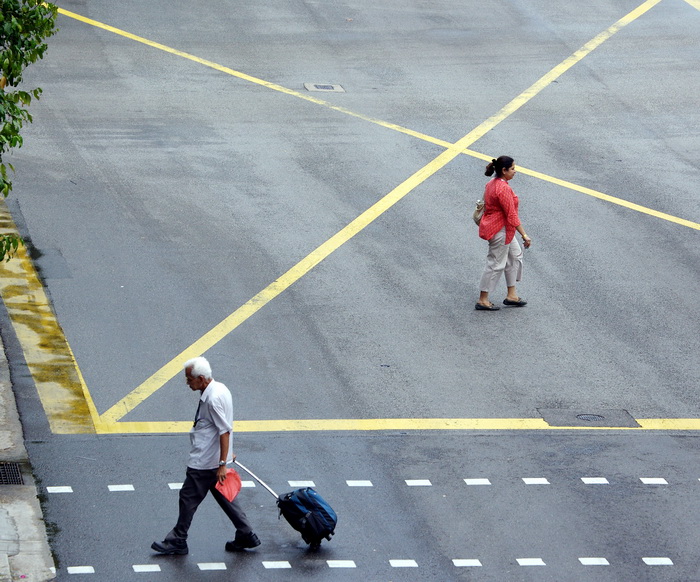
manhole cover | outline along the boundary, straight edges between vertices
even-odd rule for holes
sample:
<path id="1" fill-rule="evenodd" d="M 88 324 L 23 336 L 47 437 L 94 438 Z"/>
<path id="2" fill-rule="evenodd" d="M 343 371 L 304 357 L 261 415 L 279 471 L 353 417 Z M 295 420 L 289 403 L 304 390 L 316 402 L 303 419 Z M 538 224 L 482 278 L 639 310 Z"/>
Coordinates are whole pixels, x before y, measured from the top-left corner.
<path id="1" fill-rule="evenodd" d="M 594 409 L 596 412 L 583 413 L 580 408 L 576 410 L 562 408 L 554 409 L 536 408 L 542 416 L 546 423 L 553 427 L 568 427 L 611 428 L 639 428 L 640 426 L 636 421 L 626 410 L 620 409 L 602 409 L 598 408 Z"/>
<path id="2" fill-rule="evenodd" d="M 19 464 L 11 462 L 0 462 L 0 485 L 24 485 Z"/>
<path id="3" fill-rule="evenodd" d="M 605 419 L 605 417 L 600 415 L 592 414 L 580 414 L 575 416 L 577 417 L 575 418 L 585 421 L 593 422 L 596 421 L 601 421 Z"/>
<path id="4" fill-rule="evenodd" d="M 320 83 L 304 83 L 304 88 L 308 91 L 331 92 L 345 92 L 344 88 L 340 85 L 336 84 Z"/>

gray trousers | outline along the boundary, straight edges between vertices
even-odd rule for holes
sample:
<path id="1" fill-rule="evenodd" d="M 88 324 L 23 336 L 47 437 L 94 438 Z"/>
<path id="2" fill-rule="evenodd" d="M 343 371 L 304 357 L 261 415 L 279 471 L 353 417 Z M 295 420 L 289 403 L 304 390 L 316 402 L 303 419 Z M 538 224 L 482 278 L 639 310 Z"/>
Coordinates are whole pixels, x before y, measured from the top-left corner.
<path id="1" fill-rule="evenodd" d="M 217 470 L 199 470 L 188 467 L 186 471 L 186 478 L 179 494 L 179 514 L 176 526 L 167 535 L 165 540 L 181 543 L 186 541 L 189 528 L 196 510 L 209 492 L 211 492 L 218 504 L 242 536 L 252 533 L 252 529 L 246 515 L 235 498 L 231 503 L 216 489 L 217 475 Z"/>
<path id="2" fill-rule="evenodd" d="M 509 244 L 505 244 L 505 227 L 488 241 L 489 246 L 487 257 L 487 263 L 480 281 L 480 291 L 492 294 L 503 273 L 505 273 L 506 285 L 510 288 L 522 279 L 523 259 L 523 251 L 515 236 Z"/>

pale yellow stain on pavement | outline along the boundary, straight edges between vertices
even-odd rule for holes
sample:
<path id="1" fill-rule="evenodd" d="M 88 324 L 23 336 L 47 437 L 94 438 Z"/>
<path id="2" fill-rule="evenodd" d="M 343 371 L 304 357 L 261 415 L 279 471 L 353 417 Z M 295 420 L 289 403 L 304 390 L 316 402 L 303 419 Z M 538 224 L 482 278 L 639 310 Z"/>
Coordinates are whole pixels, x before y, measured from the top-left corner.
<path id="1" fill-rule="evenodd" d="M 8 262 L 0 263 L 0 292 L 28 367 L 36 386 L 52 432 L 57 433 L 94 433 L 98 415 L 69 345 L 60 327 L 37 274 L 24 246 L 20 246 L 12 259 Z M 0 234 L 17 234 L 17 230 L 4 200 L 0 199 Z"/>

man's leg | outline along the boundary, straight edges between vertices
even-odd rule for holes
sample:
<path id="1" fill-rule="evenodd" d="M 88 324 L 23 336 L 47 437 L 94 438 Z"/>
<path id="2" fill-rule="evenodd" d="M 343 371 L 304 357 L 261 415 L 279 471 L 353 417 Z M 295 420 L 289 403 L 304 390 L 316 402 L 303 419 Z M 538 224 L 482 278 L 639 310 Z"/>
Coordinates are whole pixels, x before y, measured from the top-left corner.
<path id="1" fill-rule="evenodd" d="M 225 548 L 229 551 L 237 551 L 257 547 L 261 543 L 258 537 L 253 531 L 250 523 L 245 513 L 236 498 L 230 503 L 213 485 L 210 490 L 215 499 L 232 523 L 236 529 L 235 540 L 226 543 Z"/>
<path id="2" fill-rule="evenodd" d="M 151 547 L 160 553 L 175 554 L 182 554 L 187 553 L 187 546 L 186 542 L 189 528 L 195 512 L 205 497 L 211 486 L 216 480 L 216 470 L 197 470 L 187 467 L 186 478 L 179 495 L 179 513 L 176 525 L 166 536 L 163 542 L 154 542 Z"/>

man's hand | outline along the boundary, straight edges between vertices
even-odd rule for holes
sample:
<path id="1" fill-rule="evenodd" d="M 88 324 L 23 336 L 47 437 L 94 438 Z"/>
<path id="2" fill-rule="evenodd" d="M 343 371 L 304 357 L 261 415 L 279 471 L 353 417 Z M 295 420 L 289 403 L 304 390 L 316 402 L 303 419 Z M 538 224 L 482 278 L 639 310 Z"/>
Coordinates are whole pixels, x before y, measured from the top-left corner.
<path id="1" fill-rule="evenodd" d="M 224 465 L 218 468 L 217 473 L 217 478 L 220 483 L 222 483 L 225 481 L 227 472 L 227 467 L 228 466 Z"/>

